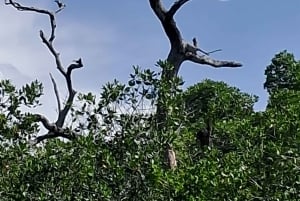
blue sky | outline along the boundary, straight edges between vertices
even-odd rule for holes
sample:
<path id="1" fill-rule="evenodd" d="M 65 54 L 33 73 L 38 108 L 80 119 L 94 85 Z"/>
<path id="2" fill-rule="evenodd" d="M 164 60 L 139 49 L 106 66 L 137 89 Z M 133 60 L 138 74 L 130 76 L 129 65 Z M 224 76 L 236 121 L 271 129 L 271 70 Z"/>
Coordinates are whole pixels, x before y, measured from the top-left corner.
<path id="1" fill-rule="evenodd" d="M 267 94 L 263 88 L 265 67 L 269 64 L 272 57 L 278 52 L 286 49 L 294 54 L 296 58 L 300 58 L 300 0 L 285 1 L 281 0 L 222 0 L 190 0 L 175 16 L 178 25 L 185 39 L 191 41 L 193 37 L 197 37 L 201 48 L 207 50 L 224 49 L 212 55 L 215 59 L 234 60 L 243 62 L 243 68 L 233 69 L 228 68 L 216 69 L 187 62 L 181 67 L 180 74 L 186 82 L 185 87 L 190 86 L 207 78 L 223 81 L 246 92 L 258 95 L 260 99 L 255 108 L 263 111 L 267 100 Z M 147 0 L 132 0 L 124 1 L 116 0 L 104 1 L 92 0 L 88 1 L 66 0 L 67 8 L 57 15 L 57 37 L 55 43 L 56 47 L 61 53 L 62 59 L 65 65 L 69 64 L 72 60 L 82 57 L 85 65 L 83 69 L 73 73 L 75 89 L 82 92 L 92 91 L 98 93 L 104 83 L 117 79 L 125 82 L 132 69 L 132 65 L 139 65 L 145 68 L 153 68 L 157 60 L 166 58 L 169 50 L 169 44 L 158 20 L 151 10 Z M 53 73 L 63 92 L 65 88 L 64 81 L 56 71 L 53 58 L 41 42 L 38 33 L 40 29 L 49 30 L 48 17 L 36 14 L 18 12 L 2 3 L 0 7 L 0 70 L 2 78 L 9 78 L 20 85 L 34 79 L 42 80 L 45 86 L 44 110 L 54 114 L 56 105 L 50 80 L 49 73 Z M 37 5 L 54 10 L 56 5 L 50 1 L 23 0 L 19 2 L 29 5 Z M 170 6 L 175 0 L 163 0 L 166 7 Z"/>

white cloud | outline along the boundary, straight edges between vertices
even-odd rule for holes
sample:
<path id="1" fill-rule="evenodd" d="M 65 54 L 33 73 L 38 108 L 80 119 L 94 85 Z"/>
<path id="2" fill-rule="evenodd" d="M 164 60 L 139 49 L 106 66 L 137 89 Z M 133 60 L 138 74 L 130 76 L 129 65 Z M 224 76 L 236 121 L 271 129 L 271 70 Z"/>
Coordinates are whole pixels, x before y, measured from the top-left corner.
<path id="1" fill-rule="evenodd" d="M 41 99 L 43 106 L 34 111 L 44 114 L 54 121 L 57 115 L 56 108 L 57 105 L 49 75 L 50 71 L 54 75 L 60 91 L 60 97 L 64 100 L 66 96 L 66 87 L 64 79 L 58 72 L 56 68 L 54 59 L 39 37 L 39 29 L 45 30 L 45 35 L 48 35 L 49 25 L 49 21 L 48 17 L 34 13 L 17 11 L 9 6 L 0 5 L 0 23 L 1 27 L 0 36 L 0 79 L 10 79 L 19 87 L 35 79 L 37 79 L 43 83 L 45 95 Z M 74 88 L 79 91 L 92 87 L 89 91 L 95 91 L 100 88 L 99 81 L 108 77 L 101 69 L 102 66 L 107 66 L 115 60 L 112 51 L 111 44 L 115 42 L 115 30 L 106 24 L 96 26 L 91 24 L 87 24 L 83 25 L 75 20 L 71 22 L 61 19 L 64 16 L 57 16 L 57 37 L 54 43 L 56 48 L 61 54 L 62 61 L 66 66 L 72 62 L 72 60 L 82 57 L 85 65 L 83 69 L 76 70 L 73 74 L 73 78 Z"/>

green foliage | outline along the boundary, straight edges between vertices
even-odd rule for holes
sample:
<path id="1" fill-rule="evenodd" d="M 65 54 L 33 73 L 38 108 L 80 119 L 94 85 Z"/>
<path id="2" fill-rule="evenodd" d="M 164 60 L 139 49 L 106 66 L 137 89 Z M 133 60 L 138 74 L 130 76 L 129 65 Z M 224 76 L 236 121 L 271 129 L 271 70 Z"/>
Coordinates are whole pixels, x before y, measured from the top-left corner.
<path id="1" fill-rule="evenodd" d="M 238 88 L 229 86 L 223 82 L 218 82 L 210 80 L 204 80 L 204 81 L 188 88 L 184 93 L 182 100 L 188 114 L 188 125 L 189 131 L 195 134 L 200 130 L 206 127 L 209 122 L 213 128 L 213 135 L 211 141 L 214 145 L 216 147 L 224 152 L 236 149 L 236 144 L 232 142 L 239 138 L 231 135 L 233 134 L 228 125 L 235 124 L 249 118 L 254 112 L 253 106 L 258 99 L 257 96 L 241 92 Z M 192 146 L 192 152 L 199 152 L 197 149 L 198 143 L 193 143 L 197 146 Z M 190 135 L 189 143 L 195 142 L 195 135 Z"/>
<path id="2" fill-rule="evenodd" d="M 288 89 L 292 89 L 299 90 L 300 78 L 300 62 L 296 60 L 295 59 L 293 54 L 287 52 L 286 50 L 275 55 L 274 59 L 273 57 L 271 64 L 265 69 L 266 80 L 264 84 L 264 88 L 271 94 L 277 91 L 277 90 Z"/>
<path id="3" fill-rule="evenodd" d="M 195 122 L 204 117 L 221 120 L 222 119 L 242 118 L 247 116 L 252 113 L 255 102 L 257 102 L 258 98 L 257 96 L 252 96 L 246 93 L 242 93 L 238 88 L 228 86 L 225 82 L 218 82 L 210 80 L 204 80 L 204 81 L 193 86 L 188 88 L 184 93 L 183 98 L 186 109 L 189 114 L 189 121 Z"/>
<path id="4" fill-rule="evenodd" d="M 272 91 L 267 110 L 263 112 L 255 112 L 252 107 L 258 99 L 224 83 L 207 80 L 189 88 L 183 92 L 181 88 L 182 80 L 178 78 L 171 80 L 160 79 L 161 74 L 148 69 L 144 70 L 135 66 L 127 84 L 123 84 L 115 80 L 103 86 L 101 94 L 97 96 L 91 93 L 79 94 L 77 103 L 72 107 L 69 129 L 76 130 L 78 134 L 74 141 L 65 142 L 58 139 L 50 140 L 40 146 L 30 146 L 24 139 L 38 129 L 34 118 L 28 113 L 23 113 L 20 107 L 24 105 L 32 107 L 39 105 L 38 98 L 41 94 L 41 86 L 38 82 L 18 90 L 8 81 L 1 81 L 1 104 L 0 125 L 2 140 L 0 147 L 0 200 L 138 200 L 188 200 L 192 201 L 205 200 L 288 200 L 295 201 L 300 199 L 300 115 L 299 96 L 298 91 L 290 88 Z M 213 119 L 213 144 L 209 147 L 200 147 L 195 137 L 195 132 L 206 119 Z M 176 153 L 178 165 L 176 169 L 166 169 L 163 154 L 166 144 L 171 144 Z M 157 104 L 163 104 L 167 115 L 164 129 L 160 130 L 155 112 Z M 158 66 L 164 68 L 172 67 L 165 62 L 159 61 Z M 22 132 L 24 137 L 18 137 Z"/>
<path id="5" fill-rule="evenodd" d="M 40 105 L 38 98 L 42 95 L 42 91 L 43 89 L 42 84 L 37 81 L 35 81 L 30 84 L 25 85 L 22 89 L 18 90 L 15 87 L 9 80 L 2 80 L 0 83 L 0 141 L 14 140 L 29 139 L 30 135 L 34 134 L 38 131 L 38 127 L 36 123 L 34 123 L 34 116 L 29 113 L 21 111 L 21 106 L 32 107 L 36 107 Z"/>

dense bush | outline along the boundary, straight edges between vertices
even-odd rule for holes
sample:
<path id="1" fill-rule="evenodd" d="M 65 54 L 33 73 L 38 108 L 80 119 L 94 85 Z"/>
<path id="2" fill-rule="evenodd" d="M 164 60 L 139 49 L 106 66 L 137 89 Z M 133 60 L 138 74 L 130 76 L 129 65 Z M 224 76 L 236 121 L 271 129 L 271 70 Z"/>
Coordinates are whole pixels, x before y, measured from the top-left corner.
<path id="1" fill-rule="evenodd" d="M 116 81 L 104 85 L 100 98 L 90 93 L 79 95 L 77 104 L 72 109 L 70 129 L 77 129 L 78 135 L 73 141 L 49 140 L 40 146 L 31 146 L 26 140 L 37 126 L 28 114 L 21 114 L 20 105 L 30 106 L 34 103 L 38 103 L 38 98 L 41 94 L 41 85 L 34 83 L 22 89 L 18 91 L 7 81 L 2 81 L 1 88 L 2 112 L 1 129 L 1 163 L 0 190 L 1 200 L 300 200 L 300 193 L 300 143 L 299 92 L 293 89 L 283 89 L 271 93 L 268 108 L 262 112 L 255 112 L 252 107 L 258 97 L 251 96 L 223 83 L 206 80 L 182 92 L 180 79 L 172 81 L 172 85 L 166 84 L 160 78 L 160 73 L 135 67 L 128 84 L 122 84 Z M 159 89 L 165 90 L 165 103 L 168 109 L 168 123 L 164 133 L 157 129 L 154 113 Z M 208 147 L 200 147 L 195 136 L 195 128 L 208 117 L 213 119 L 212 145 Z M 163 155 L 165 143 L 171 144 L 176 153 L 178 166 L 174 169 L 167 169 Z M 161 61 L 159 65 L 167 65 Z"/>

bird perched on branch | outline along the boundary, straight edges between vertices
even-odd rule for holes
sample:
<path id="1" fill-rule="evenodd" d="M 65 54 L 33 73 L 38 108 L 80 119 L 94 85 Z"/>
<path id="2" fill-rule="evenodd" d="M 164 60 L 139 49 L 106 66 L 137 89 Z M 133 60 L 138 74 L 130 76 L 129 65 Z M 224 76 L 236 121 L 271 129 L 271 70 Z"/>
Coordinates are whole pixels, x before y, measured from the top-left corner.
<path id="1" fill-rule="evenodd" d="M 199 48 L 198 45 L 197 39 L 194 37 L 192 40 L 194 48 L 195 48 L 196 52 L 199 51 L 204 54 L 208 56 L 209 54 L 209 53 Z"/>
<path id="2" fill-rule="evenodd" d="M 198 47 L 197 43 L 197 39 L 195 37 L 192 39 L 194 47 Z"/>

